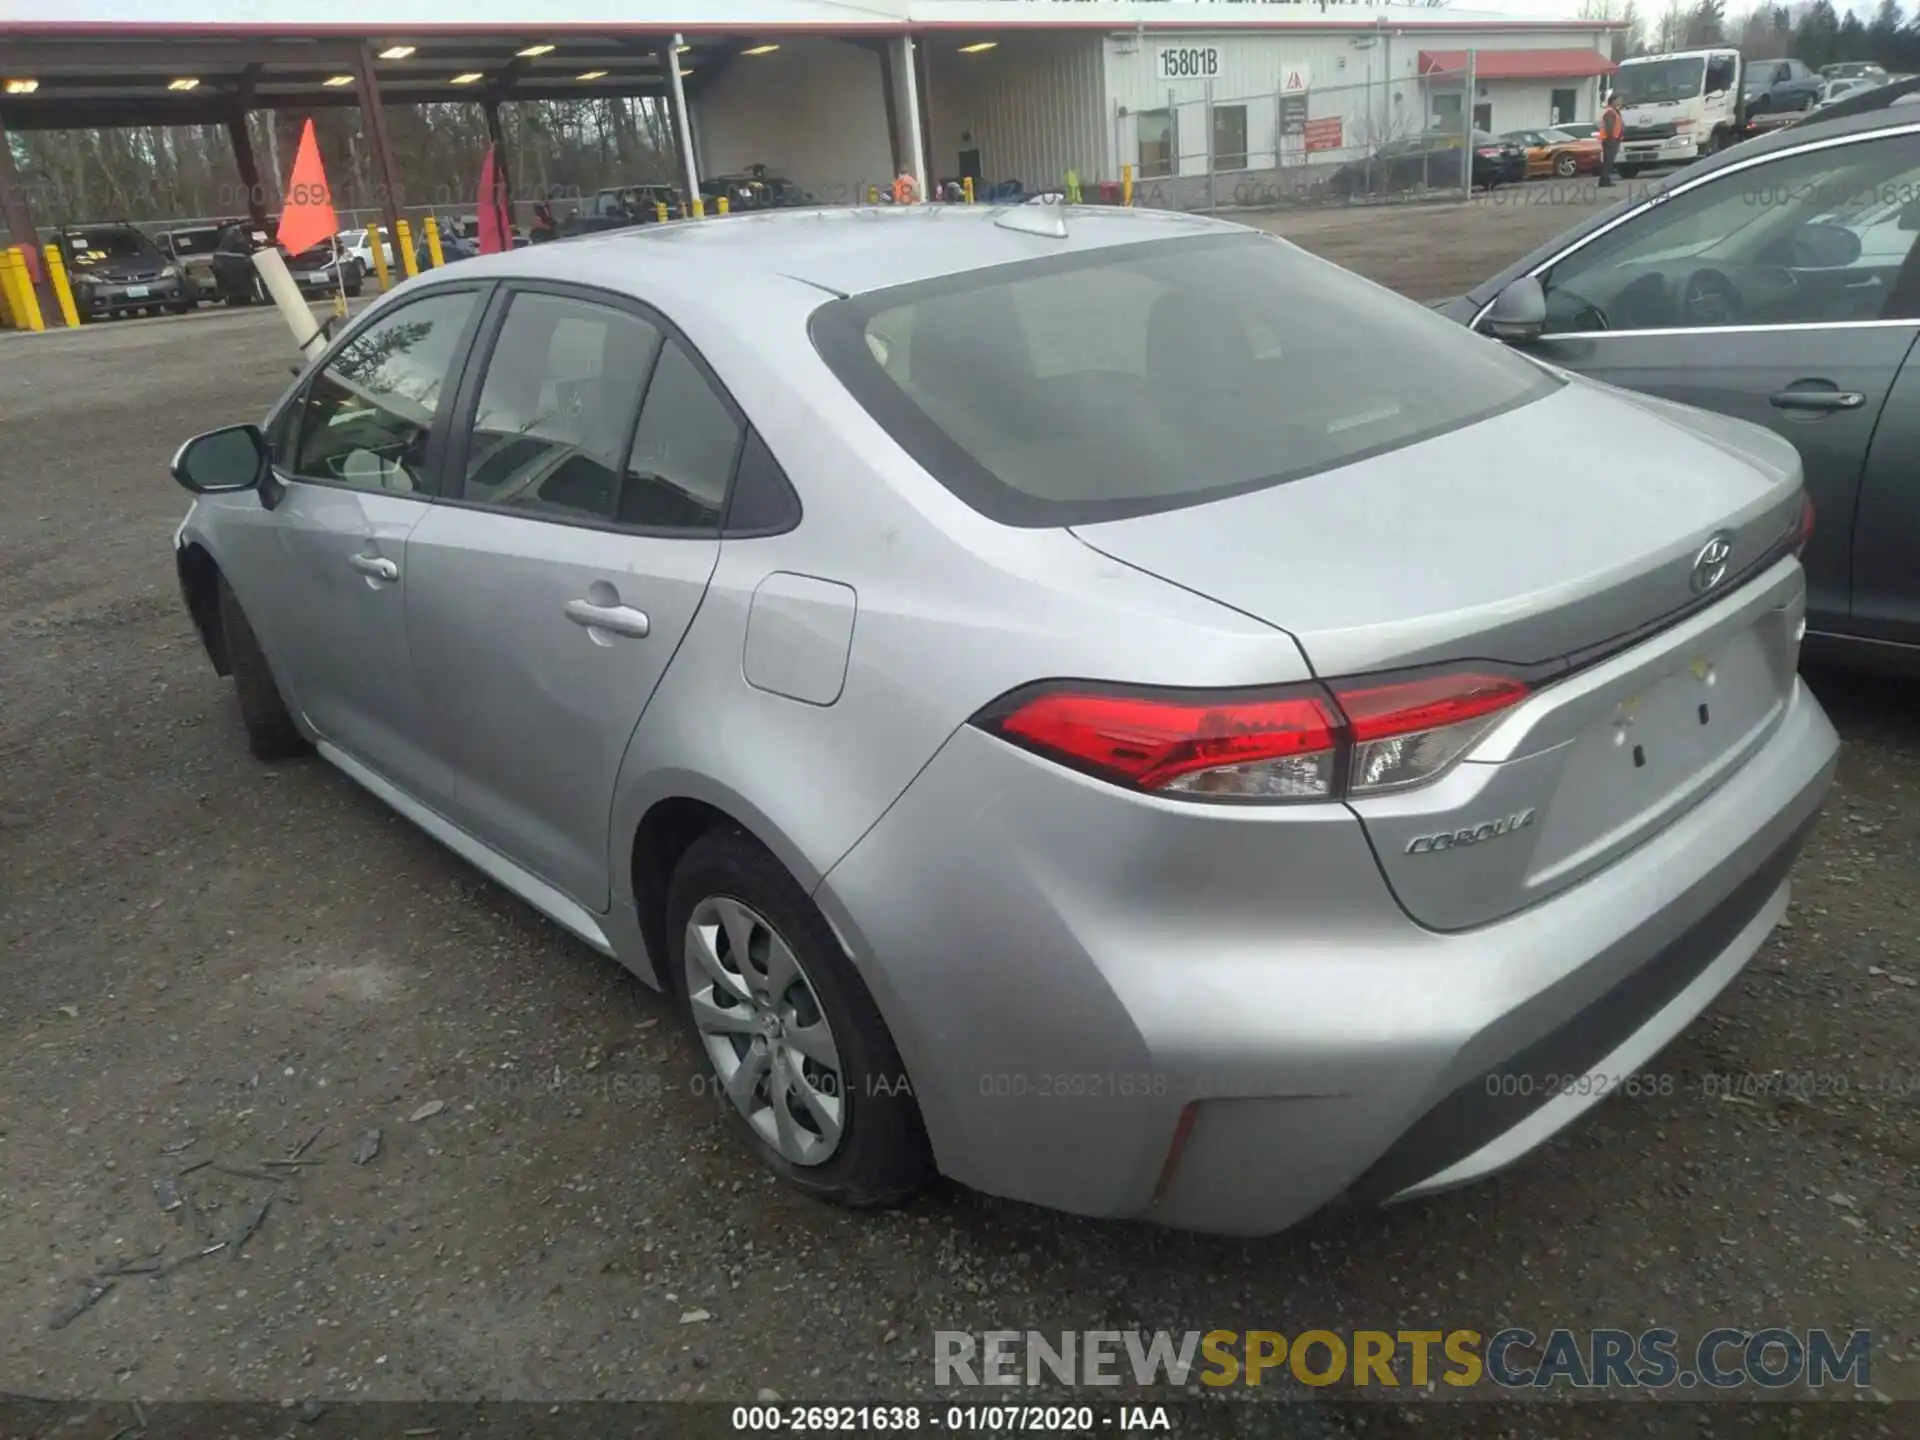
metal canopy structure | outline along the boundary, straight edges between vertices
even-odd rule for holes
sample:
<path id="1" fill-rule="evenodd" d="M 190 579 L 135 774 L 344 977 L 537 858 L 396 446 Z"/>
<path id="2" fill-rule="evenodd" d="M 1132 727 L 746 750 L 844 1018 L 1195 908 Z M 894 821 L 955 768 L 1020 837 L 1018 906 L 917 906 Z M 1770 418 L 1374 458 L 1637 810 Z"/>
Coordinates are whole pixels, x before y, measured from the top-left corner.
<path id="1" fill-rule="evenodd" d="M 224 123 L 235 109 L 314 109 L 361 106 L 361 66 L 371 60 L 384 104 L 529 101 L 668 94 L 664 57 L 674 33 L 571 36 L 562 43 L 532 27 L 519 33 L 456 36 L 266 37 L 0 38 L 0 90 L 0 123 L 12 131 Z M 737 54 L 738 45 L 688 33 L 678 58 L 689 88 Z"/>

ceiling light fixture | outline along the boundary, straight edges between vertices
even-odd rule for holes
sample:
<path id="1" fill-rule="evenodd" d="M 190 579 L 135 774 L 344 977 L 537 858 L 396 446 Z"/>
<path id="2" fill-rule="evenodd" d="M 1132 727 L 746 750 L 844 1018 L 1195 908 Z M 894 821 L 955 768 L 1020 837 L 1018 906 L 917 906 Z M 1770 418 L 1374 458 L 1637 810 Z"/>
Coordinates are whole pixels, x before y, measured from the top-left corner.
<path id="1" fill-rule="evenodd" d="M 349 74 L 331 76 L 324 80 L 323 85 L 330 88 L 339 88 L 353 84 L 354 77 Z"/>
<path id="2" fill-rule="evenodd" d="M 378 53 L 378 58 L 388 60 L 400 60 L 408 58 L 416 53 L 416 47 L 409 45 L 394 45 Z"/>
<path id="3" fill-rule="evenodd" d="M 767 54 L 776 51 L 781 47 L 777 44 L 764 44 L 758 46 L 745 49 L 741 53 L 748 56 L 755 56 Z"/>
<path id="4" fill-rule="evenodd" d="M 582 73 L 576 77 L 578 80 L 585 81 L 597 80 L 606 77 L 609 72 L 605 70 L 594 70 Z"/>
<path id="5" fill-rule="evenodd" d="M 998 43 L 994 41 L 983 41 L 959 47 L 960 53 L 969 54 L 981 53 L 996 48 Z"/>
<path id="6" fill-rule="evenodd" d="M 197 87 L 200 82 L 197 78 L 189 77 L 184 77 L 171 80 L 167 88 L 171 91 L 190 91 Z"/>
<path id="7" fill-rule="evenodd" d="M 465 72 L 451 78 L 450 83 L 458 85 L 472 84 L 481 81 L 484 77 L 483 72 Z"/>
<path id="8" fill-rule="evenodd" d="M 37 90 L 39 83 L 36 79 L 21 78 L 5 80 L 4 93 L 12 95 L 31 94 Z"/>
<path id="9" fill-rule="evenodd" d="M 552 52 L 557 46 L 550 44 L 536 44 L 516 51 L 516 55 L 522 58 L 535 58 Z"/>

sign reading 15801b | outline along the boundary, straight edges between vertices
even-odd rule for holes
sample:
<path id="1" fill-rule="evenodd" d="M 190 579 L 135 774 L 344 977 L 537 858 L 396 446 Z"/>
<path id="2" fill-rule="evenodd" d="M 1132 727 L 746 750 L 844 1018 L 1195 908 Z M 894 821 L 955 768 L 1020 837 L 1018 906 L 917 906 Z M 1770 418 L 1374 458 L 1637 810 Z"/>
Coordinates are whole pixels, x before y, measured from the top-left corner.
<path id="1" fill-rule="evenodd" d="M 1220 54 L 1217 47 L 1205 46 L 1166 46 L 1157 51 L 1157 75 L 1164 80 L 1214 79 L 1221 73 Z"/>

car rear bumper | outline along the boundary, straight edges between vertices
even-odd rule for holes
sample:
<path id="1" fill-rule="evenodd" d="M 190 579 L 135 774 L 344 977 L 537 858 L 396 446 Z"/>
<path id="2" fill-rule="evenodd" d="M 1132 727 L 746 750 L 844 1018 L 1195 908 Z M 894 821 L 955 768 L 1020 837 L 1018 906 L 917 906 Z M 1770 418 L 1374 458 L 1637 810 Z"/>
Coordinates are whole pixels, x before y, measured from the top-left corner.
<path id="1" fill-rule="evenodd" d="M 818 893 L 893 1029 L 943 1171 L 982 1190 L 1071 1211 L 1245 1235 L 1278 1231 L 1337 1199 L 1376 1203 L 1450 1187 L 1511 1163 L 1634 1075 L 1740 971 L 1786 905 L 1785 877 L 1831 781 L 1839 742 L 1818 704 L 1799 682 L 1772 738 L 1708 798 L 1608 868 L 1532 908 L 1469 931 L 1441 934 L 1417 926 L 1394 902 L 1358 823 L 1343 806 L 1213 808 L 1136 796 L 1059 768 L 969 727 L 956 734 L 874 830 L 827 876 Z"/>

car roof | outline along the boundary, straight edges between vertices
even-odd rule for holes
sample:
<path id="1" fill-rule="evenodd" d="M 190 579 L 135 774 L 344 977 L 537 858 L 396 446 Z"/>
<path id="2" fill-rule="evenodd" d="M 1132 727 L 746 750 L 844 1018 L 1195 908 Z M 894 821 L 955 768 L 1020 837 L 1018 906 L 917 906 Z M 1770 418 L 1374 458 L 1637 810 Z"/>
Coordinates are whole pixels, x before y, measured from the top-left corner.
<path id="1" fill-rule="evenodd" d="M 1047 207 L 1066 221 L 1064 239 L 994 222 L 1017 211 L 1037 222 L 1043 218 L 1039 206 L 798 207 L 600 232 L 463 262 L 462 272 L 566 279 L 620 291 L 669 271 L 690 281 L 747 271 L 798 282 L 839 295 L 861 294 L 1006 263 L 1157 240 L 1246 231 L 1245 227 L 1198 216 L 1106 206 Z"/>

